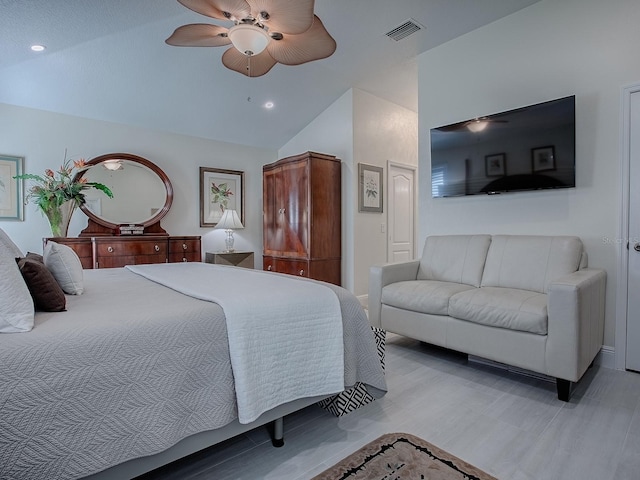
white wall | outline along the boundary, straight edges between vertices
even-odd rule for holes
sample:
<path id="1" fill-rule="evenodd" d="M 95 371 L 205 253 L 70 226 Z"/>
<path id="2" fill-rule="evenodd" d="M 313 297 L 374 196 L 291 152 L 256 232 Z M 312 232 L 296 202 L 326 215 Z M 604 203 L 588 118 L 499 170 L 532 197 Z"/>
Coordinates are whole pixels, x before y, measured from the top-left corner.
<path id="1" fill-rule="evenodd" d="M 420 244 L 428 234 L 460 233 L 570 234 L 580 236 L 585 243 L 591 266 L 606 268 L 608 274 L 606 306 L 605 345 L 614 346 L 616 267 L 616 240 L 619 224 L 620 186 L 620 100 L 622 87 L 640 80 L 638 49 L 640 42 L 640 9 L 636 0 L 545 0 L 419 56 L 420 194 Z M 507 194 L 498 196 L 431 199 L 429 129 L 482 115 L 503 111 L 568 95 L 576 95 L 576 189 Z"/>
<path id="2" fill-rule="evenodd" d="M 354 236 L 352 219 L 353 213 L 353 204 L 344 200 L 352 196 L 349 189 L 353 176 L 353 93 L 350 89 L 302 130 L 278 151 L 278 159 L 310 151 L 334 155 L 342 161 L 342 263 L 342 285 L 351 291 L 353 287 L 353 264 L 346 259 L 353 259 L 353 240 Z"/>
<path id="3" fill-rule="evenodd" d="M 351 200 L 354 206 L 354 261 L 355 277 L 354 294 L 359 295 L 368 295 L 369 270 L 372 265 L 387 263 L 387 207 L 388 191 L 387 187 L 388 161 L 416 166 L 418 162 L 418 115 L 414 112 L 363 91 L 354 89 L 354 158 L 353 169 L 355 173 L 351 186 Z M 358 162 L 381 167 L 384 171 L 383 213 L 358 212 Z M 381 224 L 385 225 L 385 234 L 381 230 Z"/>
<path id="4" fill-rule="evenodd" d="M 342 160 L 342 285 L 357 295 L 362 296 L 368 293 L 369 266 L 386 262 L 386 234 L 380 232 L 380 223 L 386 223 L 386 200 L 383 214 L 359 213 L 357 193 L 358 181 L 358 162 L 381 166 L 386 170 L 388 160 L 413 165 L 417 165 L 417 114 L 411 111 L 358 89 L 353 89 L 347 92 L 283 147 L 279 151 L 280 158 L 301 153 L 309 150 L 335 155 Z"/>
<path id="5" fill-rule="evenodd" d="M 276 150 L 254 148 L 181 135 L 170 134 L 134 127 L 8 105 L 0 103 L 0 150 L 1 154 L 25 157 L 24 166 L 25 173 L 42 174 L 46 168 L 57 169 L 62 162 L 66 148 L 70 157 L 89 159 L 102 154 L 116 152 L 133 153 L 154 162 L 166 172 L 174 187 L 174 200 L 171 209 L 161 224 L 170 235 L 202 235 L 203 252 L 224 249 L 225 231 L 199 227 L 199 166 L 245 171 L 245 229 L 235 232 L 235 249 L 256 252 L 256 266 L 261 269 L 262 235 L 262 165 L 277 160 Z M 23 251 L 42 252 L 42 238 L 50 235 L 49 224 L 31 203 L 25 209 L 25 221 L 0 221 L 0 227 L 7 232 Z M 68 235 L 75 236 L 86 226 L 86 216 L 80 211 L 75 212 Z"/>

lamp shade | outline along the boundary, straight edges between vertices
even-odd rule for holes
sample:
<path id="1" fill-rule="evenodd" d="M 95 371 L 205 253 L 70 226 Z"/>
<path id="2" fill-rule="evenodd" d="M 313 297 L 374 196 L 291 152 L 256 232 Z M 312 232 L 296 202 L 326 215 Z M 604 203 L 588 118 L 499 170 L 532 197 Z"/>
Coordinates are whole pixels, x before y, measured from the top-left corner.
<path id="1" fill-rule="evenodd" d="M 220 220 L 214 228 L 217 229 L 243 229 L 244 227 L 236 211 L 232 209 L 226 209 L 223 214 Z"/>
<path id="2" fill-rule="evenodd" d="M 253 55 L 257 55 L 263 52 L 267 46 L 270 40 L 268 33 L 264 29 L 254 25 L 241 23 L 230 28 L 228 32 L 228 36 L 235 48 L 244 54 L 249 56 Z"/>

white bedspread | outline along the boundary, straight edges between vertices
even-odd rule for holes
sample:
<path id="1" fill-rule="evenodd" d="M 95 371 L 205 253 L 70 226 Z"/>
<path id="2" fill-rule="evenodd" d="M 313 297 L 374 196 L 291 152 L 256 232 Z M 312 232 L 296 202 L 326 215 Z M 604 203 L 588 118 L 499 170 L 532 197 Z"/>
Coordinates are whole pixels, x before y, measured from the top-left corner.
<path id="1" fill-rule="evenodd" d="M 344 353 L 342 323 L 340 305 L 336 294 L 329 288 L 320 284 L 260 271 L 201 263 L 174 263 L 166 264 L 127 266 L 129 270 L 186 295 L 219 304 L 224 309 L 228 332 L 231 363 L 234 377 L 240 423 L 250 423 L 264 412 L 278 405 L 300 398 L 338 393 L 344 389 Z"/>

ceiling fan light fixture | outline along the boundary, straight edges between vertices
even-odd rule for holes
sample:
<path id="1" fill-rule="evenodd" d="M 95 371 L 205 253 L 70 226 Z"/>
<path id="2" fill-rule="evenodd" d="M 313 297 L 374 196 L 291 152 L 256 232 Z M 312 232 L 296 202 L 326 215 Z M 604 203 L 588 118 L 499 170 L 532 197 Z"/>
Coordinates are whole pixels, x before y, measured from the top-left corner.
<path id="1" fill-rule="evenodd" d="M 240 23 L 230 28 L 228 32 L 228 37 L 231 41 L 234 47 L 242 53 L 248 56 L 258 55 L 265 50 L 270 40 L 270 37 L 264 29 L 256 25 L 245 23 Z"/>
<path id="2" fill-rule="evenodd" d="M 477 119 L 467 124 L 467 129 L 474 133 L 478 133 L 482 131 L 488 126 L 489 122 L 485 120 L 481 120 Z"/>

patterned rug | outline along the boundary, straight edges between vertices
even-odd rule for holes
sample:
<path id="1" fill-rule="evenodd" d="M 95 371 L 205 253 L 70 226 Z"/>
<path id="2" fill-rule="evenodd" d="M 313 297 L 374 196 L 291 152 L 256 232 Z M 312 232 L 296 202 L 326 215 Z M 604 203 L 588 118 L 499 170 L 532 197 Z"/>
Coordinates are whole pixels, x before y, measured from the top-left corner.
<path id="1" fill-rule="evenodd" d="M 497 479 L 462 460 L 415 436 L 403 433 L 389 433 L 382 436 L 368 444 L 311 480 L 412 480 L 416 479 L 435 480 L 497 480 Z"/>

